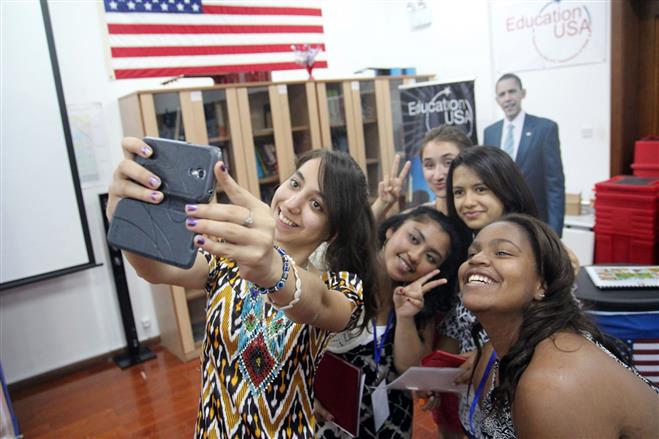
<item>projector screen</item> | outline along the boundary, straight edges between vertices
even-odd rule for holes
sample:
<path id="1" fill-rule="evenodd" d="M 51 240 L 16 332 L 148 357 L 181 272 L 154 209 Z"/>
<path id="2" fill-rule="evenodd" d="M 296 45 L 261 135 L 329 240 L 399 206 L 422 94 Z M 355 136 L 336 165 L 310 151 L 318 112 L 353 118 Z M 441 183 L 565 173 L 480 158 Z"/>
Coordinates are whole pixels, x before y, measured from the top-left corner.
<path id="1" fill-rule="evenodd" d="M 2 37 L 0 41 L 2 51 L 0 84 L 1 90 L 0 199 L 0 290 L 10 288 L 92 267 L 95 263 L 77 170 L 55 50 L 47 3 L 30 0 L 18 2 L 1 2 Z"/>

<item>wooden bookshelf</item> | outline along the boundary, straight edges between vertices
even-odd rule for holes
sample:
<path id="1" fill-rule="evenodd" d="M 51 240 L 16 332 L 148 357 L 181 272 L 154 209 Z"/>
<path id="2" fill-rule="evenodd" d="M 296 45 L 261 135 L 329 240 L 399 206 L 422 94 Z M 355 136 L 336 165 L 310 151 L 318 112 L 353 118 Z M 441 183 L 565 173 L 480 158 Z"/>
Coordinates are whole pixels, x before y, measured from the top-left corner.
<path id="1" fill-rule="evenodd" d="M 242 186 L 268 203 L 277 186 L 293 173 L 296 156 L 310 149 L 335 147 L 350 153 L 367 175 L 371 202 L 377 195 L 377 186 L 383 169 L 389 169 L 395 154 L 394 123 L 391 106 L 398 92 L 398 84 L 429 80 L 429 76 L 346 78 L 334 80 L 298 81 L 274 83 L 229 84 L 202 87 L 140 91 L 120 99 L 119 103 L 125 135 L 137 137 L 151 136 L 158 137 L 169 136 L 200 144 L 213 144 L 222 149 L 232 176 Z M 197 359 L 204 331 L 205 291 L 170 287 L 168 292 L 154 293 L 154 303 L 164 346 L 184 361 Z M 271 160 L 267 175 L 257 178 L 257 151 L 265 144 L 272 145 L 268 154 L 276 154 L 276 169 Z"/>

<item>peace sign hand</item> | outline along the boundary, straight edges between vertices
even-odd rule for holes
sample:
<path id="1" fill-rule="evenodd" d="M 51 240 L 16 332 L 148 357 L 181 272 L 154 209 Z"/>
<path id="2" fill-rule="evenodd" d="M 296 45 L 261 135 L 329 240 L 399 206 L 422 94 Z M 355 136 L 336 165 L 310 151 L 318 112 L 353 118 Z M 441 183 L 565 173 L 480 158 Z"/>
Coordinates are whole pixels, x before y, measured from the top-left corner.
<path id="1" fill-rule="evenodd" d="M 408 159 L 405 163 L 403 167 L 396 177 L 400 161 L 400 154 L 396 154 L 393 164 L 389 173 L 385 173 L 383 179 L 378 186 L 378 197 L 386 206 L 390 206 L 397 200 L 401 193 L 402 187 L 411 167 L 411 163 Z"/>
<path id="2" fill-rule="evenodd" d="M 230 176 L 223 162 L 218 162 L 214 168 L 218 191 L 223 190 L 230 200 L 232 204 L 202 204 L 185 206 L 188 217 L 186 227 L 196 233 L 194 240 L 195 245 L 215 255 L 225 257 L 234 261 L 239 265 L 242 278 L 261 285 L 274 285 L 281 275 L 281 262 L 273 248 L 275 231 L 275 221 L 270 207 L 243 188 Z M 222 239 L 211 239 L 209 236 Z"/>
<path id="3" fill-rule="evenodd" d="M 395 288 L 393 296 L 394 307 L 397 317 L 414 317 L 423 307 L 425 294 L 436 287 L 447 283 L 447 279 L 443 278 L 430 280 L 437 275 L 441 270 L 435 269 L 410 284 L 403 287 L 399 287 Z"/>

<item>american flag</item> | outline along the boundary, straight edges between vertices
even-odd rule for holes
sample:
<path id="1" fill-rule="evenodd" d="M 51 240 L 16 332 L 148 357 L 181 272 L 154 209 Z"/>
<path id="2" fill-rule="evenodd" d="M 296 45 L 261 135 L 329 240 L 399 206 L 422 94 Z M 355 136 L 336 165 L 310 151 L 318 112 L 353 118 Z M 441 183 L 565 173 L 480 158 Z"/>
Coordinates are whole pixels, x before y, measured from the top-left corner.
<path id="1" fill-rule="evenodd" d="M 649 380 L 659 385 L 659 339 L 643 340 L 639 339 L 633 341 L 633 358 L 634 364 L 638 371 Z"/>
<path id="2" fill-rule="evenodd" d="M 326 67 L 322 14 L 318 2 L 282 0 L 276 1 L 214 0 L 104 0 L 105 13 L 111 58 L 111 67 L 116 79 L 154 77 L 218 75 L 224 73 L 299 69 L 304 67 L 297 64 L 291 46 L 306 44 L 322 48 L 316 59 L 315 68 Z"/>

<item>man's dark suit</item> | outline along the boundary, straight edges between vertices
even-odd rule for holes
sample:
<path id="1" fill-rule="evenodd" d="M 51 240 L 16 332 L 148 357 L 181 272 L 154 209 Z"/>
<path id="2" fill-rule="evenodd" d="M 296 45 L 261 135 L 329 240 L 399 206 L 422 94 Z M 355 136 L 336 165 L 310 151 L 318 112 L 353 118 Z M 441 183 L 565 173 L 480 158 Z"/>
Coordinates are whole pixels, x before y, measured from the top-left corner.
<path id="1" fill-rule="evenodd" d="M 565 198 L 565 191 L 564 178 L 557 124 L 551 120 L 526 114 L 518 150 L 515 161 L 526 180 L 535 199 L 541 218 L 546 222 L 561 236 L 564 220 Z M 485 128 L 484 144 L 497 146 L 501 147 L 503 119 Z"/>

